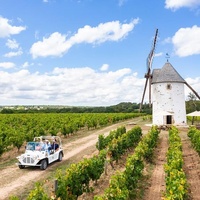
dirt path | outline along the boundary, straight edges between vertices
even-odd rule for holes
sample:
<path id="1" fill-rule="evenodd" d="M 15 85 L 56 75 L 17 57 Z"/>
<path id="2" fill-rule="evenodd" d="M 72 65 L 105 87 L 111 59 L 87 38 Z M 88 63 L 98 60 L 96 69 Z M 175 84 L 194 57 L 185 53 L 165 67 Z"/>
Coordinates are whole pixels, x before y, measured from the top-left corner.
<path id="1" fill-rule="evenodd" d="M 146 189 L 144 197 L 144 200 L 161 200 L 162 195 L 163 197 L 163 193 L 165 190 L 165 175 L 163 166 L 166 162 L 166 154 L 168 147 L 168 131 L 163 131 L 163 130 L 160 132 L 158 145 L 156 149 L 155 150 L 155 156 L 154 167 L 150 180 L 148 181 L 148 185 L 149 185 Z"/>
<path id="2" fill-rule="evenodd" d="M 38 168 L 32 168 L 32 167 L 21 170 L 15 165 L 13 165 L 4 169 L 0 170 L 0 200 L 7 200 L 12 195 L 20 195 L 20 193 L 23 193 L 26 188 L 29 184 L 29 187 L 34 185 L 34 183 L 41 179 L 47 177 L 49 173 L 51 173 L 53 169 L 55 171 L 57 166 L 62 164 L 62 162 L 60 163 L 55 163 L 51 165 L 44 171 L 42 171 Z M 127 130 L 131 129 L 134 126 L 129 123 L 134 121 L 132 120 L 128 120 L 130 121 L 123 122 L 109 126 L 100 130 L 93 131 L 93 134 L 73 141 L 64 145 L 63 144 L 64 154 L 63 161 L 66 161 L 70 159 L 75 156 L 79 156 L 79 160 L 85 156 L 90 155 L 95 151 L 96 151 L 95 147 L 98 137 L 99 134 L 103 134 L 107 135 L 112 130 L 114 130 L 121 125 L 126 125 Z"/>

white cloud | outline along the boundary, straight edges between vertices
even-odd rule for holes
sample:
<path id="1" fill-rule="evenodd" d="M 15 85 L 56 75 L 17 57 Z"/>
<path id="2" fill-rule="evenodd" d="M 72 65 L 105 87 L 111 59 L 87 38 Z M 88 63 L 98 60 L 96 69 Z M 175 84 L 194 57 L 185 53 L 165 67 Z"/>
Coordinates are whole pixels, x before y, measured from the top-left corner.
<path id="1" fill-rule="evenodd" d="M 11 49 L 16 49 L 20 46 L 19 45 L 15 39 L 11 40 L 12 39 L 8 39 L 6 43 L 6 46 Z"/>
<path id="2" fill-rule="evenodd" d="M 139 22 L 139 19 L 134 19 L 136 20 L 132 20 L 129 24 L 126 23 L 121 25 L 119 21 L 115 21 L 104 23 L 99 24 L 97 27 L 91 27 L 87 25 L 82 28 L 80 28 L 76 34 L 70 38 L 70 42 L 73 44 L 80 43 L 98 43 L 96 44 L 102 43 L 106 41 L 117 41 L 124 38 L 129 32 L 133 30 L 134 26 Z"/>
<path id="3" fill-rule="evenodd" d="M 7 19 L 0 16 L 0 38 L 9 37 L 9 36 L 14 34 L 18 34 L 22 31 L 26 29 L 26 27 L 20 26 L 13 26 L 8 23 L 11 22 Z"/>
<path id="4" fill-rule="evenodd" d="M 16 51 L 12 51 L 8 53 L 4 54 L 4 57 L 10 58 L 11 57 L 19 56 L 23 54 L 22 50 L 19 46 L 19 45 L 16 40 L 12 39 L 14 40 L 8 39 L 6 43 L 6 46 L 11 49 L 18 49 Z"/>
<path id="5" fill-rule="evenodd" d="M 39 56 L 43 57 L 50 56 L 62 56 L 62 54 L 68 50 L 71 46 L 67 41 L 65 35 L 61 35 L 60 33 L 56 32 L 52 34 L 51 34 L 49 38 L 43 38 L 43 41 L 40 41 L 33 44 L 30 50 L 31 55 L 32 53 L 33 58 L 39 57 Z"/>
<path id="6" fill-rule="evenodd" d="M 198 7 L 200 4 L 200 0 L 166 0 L 165 3 L 165 8 L 169 9 L 176 10 L 183 7 L 187 7 L 191 8 Z"/>
<path id="7" fill-rule="evenodd" d="M 187 28 L 182 28 L 178 30 L 175 34 L 172 39 L 172 42 L 174 46 L 175 50 L 175 54 L 181 57 L 189 56 L 192 55 L 196 54 L 200 54 L 200 36 L 199 38 L 200 32 L 200 27 L 199 27 L 195 25 L 195 26 Z"/>
<path id="8" fill-rule="evenodd" d="M 109 67 L 109 65 L 107 64 L 103 64 L 100 69 L 102 71 L 107 71 Z"/>
<path id="9" fill-rule="evenodd" d="M 108 41 L 117 41 L 122 39 L 127 36 L 128 33 L 133 30 L 134 26 L 138 23 L 139 23 L 139 19 L 138 18 L 133 20 L 129 23 L 122 24 L 121 25 L 119 21 L 114 21 L 100 24 L 96 27 L 92 27 L 88 25 L 87 25 L 82 28 L 78 29 L 77 33 L 73 36 L 68 39 L 66 35 L 63 35 L 57 32 L 53 33 L 47 38 L 44 37 L 42 41 L 39 41 L 33 44 L 30 50 L 31 55 L 32 54 L 33 58 L 39 57 L 56 56 L 61 56 L 69 50 L 73 45 L 82 43 L 86 43 L 99 44 Z"/>
<path id="10" fill-rule="evenodd" d="M 11 62 L 1 62 L 0 64 L 0 68 L 9 69 L 10 68 L 14 68 L 15 66 L 15 64 Z"/>
<path id="11" fill-rule="evenodd" d="M 144 83 L 144 79 L 137 78 L 137 74 L 126 68 L 121 70 L 104 72 L 98 72 L 88 67 L 82 68 L 55 68 L 51 73 L 47 74 L 31 73 L 27 70 L 22 70 L 18 72 L 11 73 L 0 71 L 0 76 L 5 78 L 0 79 L 0 100 L 1 104 L 51 104 L 74 105 L 103 106 L 116 104 L 122 102 L 133 102 L 140 101 Z"/>
<path id="12" fill-rule="evenodd" d="M 22 66 L 24 68 L 26 68 L 30 66 L 29 62 L 25 62 Z"/>
<path id="13" fill-rule="evenodd" d="M 22 55 L 23 53 L 21 49 L 19 49 L 19 50 L 14 52 L 10 52 L 6 54 L 4 54 L 4 57 L 8 57 L 8 58 Z"/>
<path id="14" fill-rule="evenodd" d="M 56 68 L 51 72 L 42 74 L 38 73 L 31 73 L 26 69 L 11 73 L 5 72 L 0 70 L 0 92 L 0 99 L 1 105 L 29 105 L 40 104 L 53 105 L 100 106 L 105 106 L 114 105 L 123 102 L 133 102 L 140 103 L 141 101 L 145 80 L 144 78 L 141 79 L 137 77 L 137 73 L 128 68 L 121 69 L 116 71 L 98 72 L 89 67 L 84 67 L 82 68 Z M 185 79 L 199 94 L 200 92 L 200 77 L 195 79 Z M 148 93 L 146 93 L 144 102 L 148 102 Z M 28 66 L 28 63 L 24 64 Z"/>

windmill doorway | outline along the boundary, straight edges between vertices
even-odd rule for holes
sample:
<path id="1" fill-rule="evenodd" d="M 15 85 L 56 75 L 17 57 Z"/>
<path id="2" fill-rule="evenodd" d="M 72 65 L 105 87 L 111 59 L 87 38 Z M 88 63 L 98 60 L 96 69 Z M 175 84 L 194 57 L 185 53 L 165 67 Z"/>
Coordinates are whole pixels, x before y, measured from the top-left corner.
<path id="1" fill-rule="evenodd" d="M 166 118 L 166 124 L 172 124 L 172 115 L 167 115 Z"/>

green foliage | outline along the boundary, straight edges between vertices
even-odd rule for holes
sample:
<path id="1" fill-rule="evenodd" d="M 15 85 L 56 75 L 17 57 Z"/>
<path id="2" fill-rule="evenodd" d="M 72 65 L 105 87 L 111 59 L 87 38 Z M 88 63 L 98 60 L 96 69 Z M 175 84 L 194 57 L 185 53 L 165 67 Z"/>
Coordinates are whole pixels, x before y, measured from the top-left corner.
<path id="1" fill-rule="evenodd" d="M 1 111 L 2 114 L 11 114 L 15 112 L 11 109 L 9 109 L 3 108 Z"/>
<path id="2" fill-rule="evenodd" d="M 89 168 L 88 170 L 90 179 L 94 181 L 98 180 L 103 172 L 104 171 L 105 159 L 105 154 L 104 157 L 102 153 L 102 156 L 94 156 L 92 160 L 91 158 L 89 161 Z"/>
<path id="3" fill-rule="evenodd" d="M 31 191 L 27 198 L 27 200 L 49 200 L 49 198 L 47 194 L 45 193 L 43 188 L 41 184 L 42 183 L 37 182 L 35 185 L 35 189 Z"/>
<path id="4" fill-rule="evenodd" d="M 141 178 L 144 167 L 144 164 L 142 158 L 143 157 L 139 158 L 137 154 L 135 154 L 127 160 L 126 164 L 126 168 L 124 173 L 126 178 L 126 185 L 127 189 L 131 191 L 132 190 L 136 188 L 137 186 L 138 180 Z"/>
<path id="5" fill-rule="evenodd" d="M 2 155 L 5 149 L 5 148 L 2 138 L 0 136 L 0 157 Z"/>
<path id="6" fill-rule="evenodd" d="M 103 151 L 101 152 L 100 152 L 99 156 L 95 156 L 90 159 L 85 159 L 76 164 L 72 164 L 69 168 L 66 169 L 66 172 L 64 176 L 60 173 L 57 173 L 58 187 L 56 194 L 57 197 L 63 199 L 71 199 L 69 200 L 77 199 L 77 197 L 81 195 L 85 192 L 89 192 L 91 189 L 89 185 L 90 180 L 96 180 L 100 177 L 104 170 L 104 165 L 105 161 L 106 153 L 107 152 Z"/>
<path id="7" fill-rule="evenodd" d="M 143 121 L 152 121 L 152 115 L 146 115 L 144 116 L 143 117 Z"/>
<path id="8" fill-rule="evenodd" d="M 35 113 L 33 114 L 0 114 L 0 156 L 9 148 L 13 146 L 18 148 L 18 151 L 22 145 L 26 141 L 32 141 L 34 137 L 45 135 L 56 135 L 61 132 L 64 136 L 75 133 L 82 128 L 96 128 L 127 119 L 135 117 L 141 115 L 137 113 L 80 113 L 69 113 L 65 114 L 59 113 L 46 113 L 48 114 L 40 113 Z M 124 131 L 123 129 L 118 131 Z"/>
<path id="9" fill-rule="evenodd" d="M 96 148 L 100 151 L 106 147 L 107 143 L 105 139 L 104 135 L 100 134 L 98 137 L 98 142 L 96 144 Z"/>
<path id="10" fill-rule="evenodd" d="M 126 186 L 126 179 L 123 173 L 117 172 L 116 175 L 113 175 L 109 185 L 109 188 L 106 189 L 105 194 L 103 198 L 103 199 L 108 200 L 127 200 L 129 196 L 129 192 Z M 98 199 L 96 196 L 94 199 Z"/>
<path id="11" fill-rule="evenodd" d="M 148 135 L 144 138 L 143 142 L 148 146 L 148 151 L 145 152 L 144 157 L 147 161 L 151 162 L 153 158 L 153 152 L 155 147 L 156 147 L 158 135 L 159 135 L 159 129 L 158 131 L 157 127 L 153 126 L 151 130 Z"/>
<path id="12" fill-rule="evenodd" d="M 16 131 L 14 132 L 10 135 L 9 141 L 10 139 L 11 145 L 12 143 L 15 148 L 16 146 L 18 150 L 19 152 L 19 150 L 23 144 L 25 140 L 25 136 L 24 133 L 19 131 L 20 132 Z"/>
<path id="13" fill-rule="evenodd" d="M 188 96 L 188 101 L 186 101 L 186 109 L 187 113 L 188 113 L 192 112 L 196 110 L 200 110 L 200 101 L 196 99 L 198 98 L 192 93 L 189 93 Z"/>
<path id="14" fill-rule="evenodd" d="M 109 135 L 106 137 L 104 137 L 101 133 L 98 138 L 98 142 L 96 143 L 96 147 L 99 151 L 106 148 L 110 142 L 114 139 L 117 139 L 118 138 L 125 133 L 126 133 L 126 129 L 125 126 L 120 126 L 122 127 L 118 127 L 117 130 L 111 131 Z"/>
<path id="15" fill-rule="evenodd" d="M 138 112 L 140 104 L 128 102 L 123 102 L 116 105 L 110 106 L 104 107 L 106 106 L 98 107 L 91 107 L 85 106 L 87 107 L 81 106 L 77 107 L 73 106 L 41 106 L 43 107 L 37 106 L 38 107 L 32 106 L 16 106 L 9 109 L 10 108 L 3 108 L 1 111 L 2 114 L 11 114 L 16 113 L 14 114 L 25 113 L 70 113 L 127 113 Z M 151 110 L 150 109 L 148 104 L 144 104 L 143 108 L 147 110 Z"/>
<path id="16" fill-rule="evenodd" d="M 107 141 L 112 140 L 108 143 L 108 149 L 106 150 L 104 149 L 100 151 L 98 156 L 94 156 L 90 159 L 86 159 L 76 164 L 72 164 L 66 171 L 64 176 L 60 173 L 57 174 L 58 186 L 56 193 L 56 197 L 63 199 L 75 199 L 79 196 L 86 192 L 92 191 L 89 187 L 89 181 L 95 181 L 99 179 L 104 170 L 106 156 L 107 152 L 112 152 L 112 156 L 116 161 L 116 156 L 120 157 L 127 147 L 130 147 L 131 142 L 133 147 L 141 138 L 141 127 L 135 127 L 131 130 L 126 133 L 125 127 L 120 127 L 115 131 L 111 131 L 109 136 L 107 140 L 102 139 L 107 142 Z M 124 196 L 125 194 L 121 190 L 120 195 Z M 128 145 L 123 145 L 123 143 L 127 143 Z M 115 182 L 113 180 L 113 185 Z M 131 140 L 132 142 L 128 141 Z"/>
<path id="17" fill-rule="evenodd" d="M 169 131 L 169 147 L 167 153 L 167 162 L 164 167 L 166 176 L 165 175 L 166 189 L 165 198 L 166 200 L 171 199 L 177 200 L 184 199 L 187 197 L 187 192 L 188 194 L 187 187 L 186 177 L 182 168 L 183 166 L 182 147 L 181 139 L 179 135 L 178 129 L 176 127 L 172 127 Z"/>
<path id="18" fill-rule="evenodd" d="M 16 196 L 12 196 L 8 198 L 10 199 L 8 200 L 21 200 Z"/>
<path id="19" fill-rule="evenodd" d="M 142 131 L 140 127 L 136 126 L 125 134 L 118 135 L 118 138 L 114 138 L 109 144 L 108 147 L 108 151 L 111 152 L 112 158 L 114 161 L 118 161 L 118 160 L 125 152 L 128 148 L 133 147 L 138 143 L 141 138 L 142 134 Z"/>
<path id="20" fill-rule="evenodd" d="M 200 130 L 199 130 L 194 127 L 190 127 L 189 131 L 188 132 L 188 136 L 190 139 L 193 147 L 197 152 L 200 156 Z"/>
<path id="21" fill-rule="evenodd" d="M 110 184 L 102 196 L 95 196 L 94 200 L 117 200 L 119 199 L 124 200 L 131 199 L 131 195 L 133 191 L 137 188 L 137 184 L 139 180 L 142 176 L 142 174 L 144 167 L 144 160 L 146 156 L 150 154 L 149 151 L 152 152 L 152 148 L 156 146 L 158 138 L 159 132 L 157 128 L 158 127 L 152 127 L 152 128 L 148 134 L 144 136 L 144 137 L 135 148 L 134 154 L 129 157 L 126 162 L 126 167 L 124 172 L 122 173 L 118 173 L 115 175 L 111 177 Z M 139 127 L 137 127 L 138 129 L 139 131 Z"/>

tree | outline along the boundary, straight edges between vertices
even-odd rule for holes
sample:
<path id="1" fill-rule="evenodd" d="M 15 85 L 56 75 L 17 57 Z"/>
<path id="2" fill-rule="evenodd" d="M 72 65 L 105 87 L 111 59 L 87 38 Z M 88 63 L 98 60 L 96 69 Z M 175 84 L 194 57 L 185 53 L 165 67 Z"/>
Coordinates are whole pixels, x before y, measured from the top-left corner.
<path id="1" fill-rule="evenodd" d="M 21 131 L 17 132 L 18 131 L 14 132 L 11 134 L 10 140 L 14 147 L 17 147 L 19 153 L 19 151 L 24 142 L 25 138 L 25 137 L 24 133 L 20 132 Z"/>
<path id="2" fill-rule="evenodd" d="M 190 92 L 188 95 L 188 111 L 191 112 L 197 110 L 196 97 L 193 93 Z"/>

